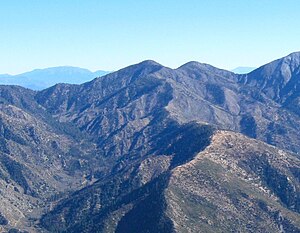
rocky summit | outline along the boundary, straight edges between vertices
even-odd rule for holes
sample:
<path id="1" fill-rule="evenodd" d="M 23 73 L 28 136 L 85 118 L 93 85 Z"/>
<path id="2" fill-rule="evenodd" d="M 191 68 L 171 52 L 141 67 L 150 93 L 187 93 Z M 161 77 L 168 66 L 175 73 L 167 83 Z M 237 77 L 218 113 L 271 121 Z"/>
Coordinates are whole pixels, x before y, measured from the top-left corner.
<path id="1" fill-rule="evenodd" d="M 16 86 L 0 86 L 0 232 L 79 232 L 122 232 L 126 233 L 191 232 L 300 232 L 300 53 L 294 53 L 259 68 L 247 74 L 237 74 L 197 62 L 189 62 L 176 69 L 165 67 L 153 61 L 144 61 L 80 85 L 58 84 L 42 91 L 34 91 Z"/>

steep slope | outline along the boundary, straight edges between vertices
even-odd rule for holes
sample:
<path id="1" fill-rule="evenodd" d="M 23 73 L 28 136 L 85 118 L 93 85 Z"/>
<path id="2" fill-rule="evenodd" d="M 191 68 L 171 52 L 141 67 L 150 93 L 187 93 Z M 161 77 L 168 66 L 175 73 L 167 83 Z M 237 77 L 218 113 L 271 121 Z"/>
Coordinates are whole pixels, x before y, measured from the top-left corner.
<path id="1" fill-rule="evenodd" d="M 36 98 L 39 104 L 46 106 L 51 113 L 61 122 L 71 122 L 83 131 L 93 136 L 104 156 L 109 157 L 118 157 L 129 153 L 134 150 L 138 150 L 138 153 L 142 153 L 140 146 L 147 146 L 148 134 L 156 131 L 156 125 L 158 120 L 164 121 L 166 117 L 165 107 L 172 97 L 172 90 L 168 84 L 158 79 L 154 76 L 148 75 L 163 67 L 151 61 L 146 61 L 137 66 L 129 67 L 120 71 L 95 80 L 80 86 L 66 85 L 58 85 L 39 93 Z"/>
<path id="2" fill-rule="evenodd" d="M 260 142 L 232 132 L 218 131 L 214 135 L 209 146 L 190 161 L 183 161 L 175 166 L 170 164 L 168 157 L 160 156 L 145 160 L 133 171 L 114 176 L 109 180 L 100 182 L 77 193 L 69 199 L 61 203 L 51 212 L 43 217 L 42 224 L 52 232 L 224 232 L 228 232 L 234 229 L 243 232 L 296 232 L 300 231 L 299 212 L 299 190 L 300 186 L 299 179 L 300 160 L 292 155 Z M 145 177 L 153 169 L 161 169 L 159 173 L 147 182 L 141 184 L 141 177 Z M 206 138 L 205 134 L 199 134 L 193 137 L 200 146 L 199 138 Z M 185 151 L 180 150 L 174 155 L 179 157 L 184 155 Z M 191 141 L 187 140 L 183 148 L 188 148 Z M 197 150 L 203 149 L 203 147 L 193 148 Z M 135 188 L 128 191 L 128 187 Z"/>
<path id="3" fill-rule="evenodd" d="M 8 229 L 11 227 L 30 230 L 30 232 L 34 232 L 34 228 L 30 228 L 43 212 L 47 210 L 52 201 L 54 201 L 68 191 L 73 191 L 79 188 L 84 187 L 83 182 L 87 182 L 83 175 L 92 173 L 97 158 L 94 154 L 96 150 L 94 144 L 84 140 L 79 130 L 74 138 L 76 129 L 71 133 L 72 127 L 65 126 L 57 123 L 37 105 L 33 98 L 34 92 L 23 88 L 2 86 L 0 89 L 1 96 L 0 111 L 0 194 L 1 198 L 0 213 L 4 220 L 1 225 L 5 225 Z M 99 164 L 96 169 L 102 169 Z"/>
<path id="4" fill-rule="evenodd" d="M 159 144 L 159 147 L 154 150 L 148 155 L 133 163 L 128 161 L 120 170 L 107 177 L 105 177 L 93 185 L 76 193 L 67 199 L 58 204 L 54 210 L 42 218 L 42 225 L 52 232 L 111 232 L 115 231 L 118 224 L 124 214 L 135 209 L 140 203 L 144 202 L 150 198 L 157 198 L 156 194 L 161 195 L 170 169 L 171 168 L 190 160 L 200 150 L 204 149 L 209 143 L 213 129 L 209 126 L 203 126 L 195 124 L 189 124 L 184 126 L 169 124 L 166 128 L 169 134 L 163 133 L 164 138 L 156 137 L 153 142 Z M 153 207 L 156 211 L 147 211 L 139 214 L 146 214 L 143 226 L 146 231 L 146 226 L 153 227 L 153 231 L 158 232 L 162 232 L 160 226 L 153 224 L 152 219 L 159 220 L 160 216 L 163 217 L 163 207 L 158 203 Z M 165 218 L 163 222 L 169 222 Z"/>
<path id="5" fill-rule="evenodd" d="M 114 129 L 121 129 L 115 136 L 119 138 L 127 130 L 134 132 L 127 123 L 139 124 L 141 128 L 147 124 L 156 110 L 165 111 L 176 121 L 183 123 L 194 121 L 204 122 L 225 129 L 241 132 L 249 136 L 297 153 L 300 151 L 300 133 L 299 116 L 285 107 L 285 103 L 280 103 L 249 83 L 242 81 L 245 77 L 223 70 L 218 69 L 209 65 L 195 62 L 190 62 L 175 70 L 164 67 L 152 61 L 145 61 L 85 84 L 77 86 L 73 85 L 58 85 L 38 93 L 36 98 L 38 103 L 50 109 L 52 115 L 62 122 L 71 122 L 84 131 L 89 133 L 98 138 L 99 145 L 103 145 L 103 139 Z M 117 154 L 115 150 L 105 153 Z M 266 79 L 263 75 L 260 79 Z M 118 148 L 120 154 L 122 149 Z M 138 114 L 136 109 L 140 109 Z M 128 134 L 130 139 L 132 134 Z M 129 150 L 127 145 L 125 149 Z"/>
<path id="6" fill-rule="evenodd" d="M 167 203 L 167 214 L 173 223 L 175 231 L 180 232 L 229 232 L 233 230 L 237 232 L 300 232 L 300 214 L 299 177 L 300 161 L 292 155 L 260 142 L 232 132 L 219 131 L 213 136 L 211 145 L 189 162 L 172 170 L 170 180 L 165 195 Z"/>
<path id="7" fill-rule="evenodd" d="M 209 123 L 217 126 L 223 129 L 227 129 L 243 133 L 251 137 L 256 138 L 288 150 L 299 152 L 299 122 L 300 118 L 295 114 L 287 110 L 280 104 L 271 99 L 257 88 L 238 82 L 241 77 L 230 72 L 218 69 L 208 65 L 194 62 L 185 65 L 174 71 L 170 70 L 161 75 L 170 78 L 166 81 L 172 84 L 174 97 L 167 108 L 173 118 L 181 122 L 188 122 L 192 120 Z"/>
<path id="8" fill-rule="evenodd" d="M 277 76 L 271 72 L 269 76 L 264 76 L 262 71 L 254 85 L 250 78 L 252 74 L 240 75 L 196 62 L 190 62 L 174 70 L 163 66 L 153 61 L 145 61 L 81 85 L 59 84 L 39 92 L 17 87 L 0 87 L 0 103 L 3 122 L 1 150 L 2 154 L 1 171 L 20 192 L 12 203 L 20 203 L 16 198 L 37 198 L 42 204 L 40 210 L 32 215 L 21 212 L 25 216 L 22 222 L 6 213 L 1 213 L 3 224 L 8 220 L 8 226 L 32 230 L 26 224 L 37 226 L 35 221 L 28 221 L 32 217 L 36 218 L 45 213 L 38 227 L 43 227 L 52 232 L 184 232 L 183 225 L 188 224 L 187 232 L 193 232 L 203 228 L 209 231 L 239 227 L 243 231 L 271 231 L 282 229 L 298 232 L 299 178 L 299 161 L 296 154 L 290 154 L 263 143 L 238 134 L 221 131 L 214 133 L 215 129 L 236 131 L 284 149 L 298 153 L 300 149 L 300 118 L 295 111 L 285 106 L 284 95 L 275 98 L 259 86 L 260 80 L 275 80 Z M 9 173 L 7 164 L 12 164 L 20 176 L 15 177 L 13 172 Z M 9 187 L 4 177 L 3 190 L 10 195 Z M 290 66 L 294 66 L 294 59 L 286 59 Z M 243 201 L 250 204 L 252 209 L 242 205 Z M 44 190 L 39 188 L 40 183 L 48 187 Z M 259 221 L 271 223 L 264 227 Z M 231 219 L 238 219 L 238 225 Z M 279 90 L 286 87 L 278 85 Z M 241 195 L 240 189 L 246 189 Z M 26 200 L 21 203 L 33 203 Z M 227 219 L 227 213 L 232 217 Z"/>
<path id="9" fill-rule="evenodd" d="M 299 110 L 300 76 L 300 52 L 296 52 L 287 56 L 272 62 L 259 68 L 247 75 L 242 77 L 241 80 L 243 82 L 258 89 L 270 98 L 279 103 L 283 106 L 293 111 L 299 115 L 300 114 Z"/>
<path id="10" fill-rule="evenodd" d="M 161 193 L 166 188 L 168 177 L 168 170 L 173 166 L 167 166 L 169 159 L 163 159 L 151 169 L 164 171 L 161 179 L 150 179 L 145 186 L 134 185 L 136 167 L 141 165 L 155 144 L 152 140 L 159 131 L 161 140 L 174 131 L 170 130 L 167 123 L 163 123 L 165 131 L 160 131 L 162 122 L 166 119 L 183 124 L 195 121 L 241 132 L 246 134 L 294 151 L 299 151 L 299 118 L 294 114 L 284 110 L 280 104 L 250 85 L 240 83 L 241 77 L 230 72 L 218 69 L 208 65 L 195 62 L 189 63 L 175 70 L 169 69 L 151 61 L 146 61 L 81 86 L 67 86 L 67 92 L 64 86 L 60 85 L 37 95 L 37 99 L 40 104 L 50 106 L 53 115 L 62 122 L 71 121 L 81 129 L 97 138 L 97 143 L 108 158 L 117 157 L 119 162 L 109 183 L 93 185 L 88 189 L 78 193 L 60 204 L 54 211 L 44 217 L 42 223 L 49 229 L 70 232 L 84 231 L 103 232 L 106 228 L 111 231 L 129 232 L 144 232 L 137 226 L 143 226 L 145 231 L 156 232 L 163 229 L 168 231 L 176 227 L 176 221 L 162 213 L 163 209 L 152 209 L 145 214 L 142 210 L 156 206 L 148 203 L 160 203 L 163 207 L 172 197 L 163 197 Z M 101 196 L 110 193 L 107 189 L 119 195 L 121 189 L 131 201 L 120 196 L 107 195 L 113 199 L 114 206 L 105 206 L 103 211 L 102 206 L 111 202 L 106 198 L 102 200 Z M 283 227 L 281 222 L 269 212 L 262 217 L 272 225 L 268 230 L 274 229 L 278 224 Z M 297 230 L 297 224 L 288 223 L 296 218 L 292 210 L 289 210 L 294 217 L 288 219 L 284 226 Z M 153 216 L 152 211 L 157 211 L 161 219 L 150 220 Z M 273 169 L 265 168 L 276 174 L 281 174 L 277 167 Z M 257 162 L 259 166 L 268 166 L 267 162 L 263 160 Z M 255 198 L 259 198 L 259 188 L 254 191 Z M 261 174 L 260 180 L 267 179 L 268 174 Z M 141 126 L 137 123 L 142 119 L 148 119 Z M 197 230 L 199 226 L 192 226 L 190 231 Z M 180 151 L 186 150 L 190 146 L 184 145 Z M 261 215 L 260 211 L 256 210 L 252 214 Z M 274 200 L 270 198 L 266 201 L 272 204 Z M 132 144 L 132 137 L 139 143 Z M 251 158 L 250 150 L 244 151 Z M 243 222 L 247 217 L 238 216 Z M 92 209 L 89 203 L 97 203 Z M 110 134 L 115 127 L 119 130 Z M 125 192 L 124 184 L 130 190 Z M 276 159 L 280 158 L 280 153 L 276 154 Z M 229 221 L 227 228 L 233 227 Z M 263 143 L 260 150 L 267 146 Z M 80 210 L 90 209 L 87 213 Z M 255 229 L 255 223 L 249 227 Z M 241 229 L 245 229 L 246 225 L 241 225 Z M 116 222 L 115 218 L 120 219 L 120 223 Z M 156 196 L 163 198 L 157 201 Z M 275 187 L 267 187 L 272 191 Z M 262 225 L 256 229 L 264 229 Z M 159 148 L 165 148 L 163 143 Z M 297 166 L 291 169 L 299 170 Z M 173 145 L 172 139 L 168 144 Z M 59 219 L 66 219 L 62 223 Z M 153 153 L 157 156 L 162 153 Z M 89 219 L 92 214 L 95 218 Z M 120 176 L 128 178 L 123 180 Z M 299 192 L 296 192 L 296 200 Z M 52 224 L 58 221 L 58 225 Z M 158 221 L 159 225 L 153 224 Z M 109 161 L 114 162 L 116 158 Z M 142 225 L 137 219 L 144 223 Z M 125 205 L 123 209 L 119 207 Z M 187 215 L 187 219 L 192 218 Z M 125 171 L 130 173 L 121 173 Z"/>

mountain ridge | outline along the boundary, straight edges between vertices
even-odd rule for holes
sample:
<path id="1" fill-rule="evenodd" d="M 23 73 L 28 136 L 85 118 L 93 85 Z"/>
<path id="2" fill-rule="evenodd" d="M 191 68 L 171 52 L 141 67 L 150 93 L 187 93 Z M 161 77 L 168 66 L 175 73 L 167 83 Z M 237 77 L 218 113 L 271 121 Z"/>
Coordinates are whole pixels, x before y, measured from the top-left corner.
<path id="1" fill-rule="evenodd" d="M 300 60 L 300 52 L 296 52 L 288 55 L 288 56 L 278 59 L 263 66 L 257 69 L 246 75 L 241 76 L 240 80 L 244 83 L 258 89 L 258 90 L 284 107 L 299 115 L 299 99 L 300 81 L 299 76 L 300 68 L 299 70 Z"/>
<path id="2" fill-rule="evenodd" d="M 285 78 L 286 73 L 279 72 L 263 73 L 263 67 L 247 75 L 240 75 L 205 64 L 190 62 L 176 69 L 165 67 L 151 60 L 147 60 L 82 84 L 58 84 L 41 91 L 35 91 L 15 86 L 0 86 L 0 152 L 3 158 L 0 162 L 0 194 L 5 207 L 0 207 L 0 215 L 4 219 L 2 227 L 8 230 L 14 228 L 36 232 L 182 232 L 187 225 L 186 232 L 217 232 L 234 229 L 247 232 L 260 231 L 299 231 L 300 186 L 299 182 L 300 118 L 295 109 L 288 108 L 284 95 L 272 96 L 269 90 L 285 90 L 283 85 L 272 83 Z M 298 100 L 292 87 L 291 102 Z M 44 176 L 40 175 L 43 170 L 50 171 Z M 242 203 L 247 203 L 254 208 L 249 209 Z M 37 212 L 32 212 L 32 206 L 37 207 Z M 22 215 L 22 219 L 18 214 L 13 215 L 18 210 Z M 291 78 L 297 80 L 298 72 Z"/>

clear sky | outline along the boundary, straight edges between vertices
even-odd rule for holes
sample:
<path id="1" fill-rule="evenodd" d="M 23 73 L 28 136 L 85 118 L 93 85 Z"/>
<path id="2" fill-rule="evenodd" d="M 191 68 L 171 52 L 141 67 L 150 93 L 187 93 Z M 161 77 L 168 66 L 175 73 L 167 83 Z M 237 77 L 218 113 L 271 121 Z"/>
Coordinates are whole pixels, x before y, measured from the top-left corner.
<path id="1" fill-rule="evenodd" d="M 238 66 L 252 66 L 256 67 L 272 60 L 300 50 L 300 21 L 299 14 L 300 0 L 104 0 L 0 0 L 0 73 L 9 73 L 14 74 L 37 68 L 66 65 L 77 66 L 94 70 L 100 69 L 109 70 L 115 70 L 148 59 L 154 60 L 166 66 L 174 68 L 191 60 L 208 63 L 221 68 L 232 69 Z"/>

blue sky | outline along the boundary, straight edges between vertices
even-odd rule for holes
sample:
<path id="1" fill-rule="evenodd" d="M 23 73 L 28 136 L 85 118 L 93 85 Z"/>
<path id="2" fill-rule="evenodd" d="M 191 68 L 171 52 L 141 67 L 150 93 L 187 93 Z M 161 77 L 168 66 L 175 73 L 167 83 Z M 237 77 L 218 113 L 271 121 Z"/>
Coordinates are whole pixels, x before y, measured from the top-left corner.
<path id="1" fill-rule="evenodd" d="M 10 73 L 15 74 L 37 68 L 66 65 L 78 66 L 94 70 L 100 69 L 109 70 L 115 70 L 148 59 L 154 60 L 166 66 L 174 68 L 191 60 L 208 63 L 221 68 L 232 69 L 238 66 L 247 66 L 256 67 L 272 60 L 300 50 L 300 25 L 299 14 L 300 0 L 171 0 L 70 0 L 0 0 L 0 73 Z"/>

